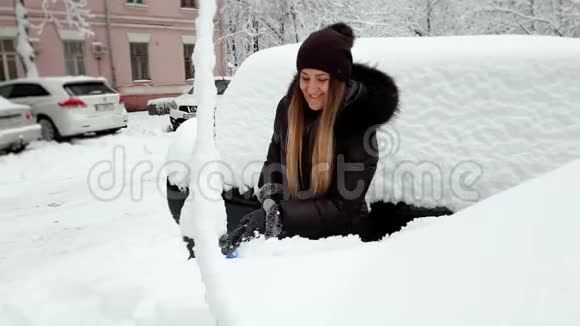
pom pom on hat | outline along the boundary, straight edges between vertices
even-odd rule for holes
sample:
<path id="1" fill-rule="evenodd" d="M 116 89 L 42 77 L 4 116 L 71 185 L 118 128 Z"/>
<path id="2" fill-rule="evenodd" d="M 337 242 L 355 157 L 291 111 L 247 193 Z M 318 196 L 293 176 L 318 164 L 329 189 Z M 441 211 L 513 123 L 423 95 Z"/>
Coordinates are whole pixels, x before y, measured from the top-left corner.
<path id="1" fill-rule="evenodd" d="M 345 23 L 339 22 L 340 23 L 336 23 L 329 26 L 327 27 L 341 34 L 349 40 L 349 47 L 352 48 L 354 41 L 354 37 L 355 39 L 354 33 L 351 27 Z"/>

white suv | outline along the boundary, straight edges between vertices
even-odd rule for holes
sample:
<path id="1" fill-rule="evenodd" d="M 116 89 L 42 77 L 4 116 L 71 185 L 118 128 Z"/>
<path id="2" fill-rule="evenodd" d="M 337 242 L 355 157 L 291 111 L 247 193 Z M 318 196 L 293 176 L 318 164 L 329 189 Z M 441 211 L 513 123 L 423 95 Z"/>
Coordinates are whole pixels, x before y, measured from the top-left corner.
<path id="1" fill-rule="evenodd" d="M 76 77 L 70 76 L 62 77 L 49 77 L 18 79 L 0 83 L 0 95 L 15 103 L 29 105 L 42 128 L 42 138 L 46 140 L 61 139 L 72 136 L 93 132 L 100 134 L 113 133 L 127 126 L 128 117 L 121 96 L 107 85 L 105 79 L 101 78 L 80 76 Z"/>

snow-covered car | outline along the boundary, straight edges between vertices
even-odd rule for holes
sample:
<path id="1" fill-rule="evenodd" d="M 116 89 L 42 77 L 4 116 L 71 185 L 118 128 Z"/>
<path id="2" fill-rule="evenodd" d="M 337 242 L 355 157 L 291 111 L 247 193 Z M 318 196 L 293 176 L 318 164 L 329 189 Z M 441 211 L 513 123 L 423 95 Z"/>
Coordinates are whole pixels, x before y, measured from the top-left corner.
<path id="1" fill-rule="evenodd" d="M 371 208 L 371 216 L 381 215 L 387 229 L 396 231 L 401 224 L 417 216 L 460 210 L 494 194 L 554 169 L 580 156 L 580 116 L 578 112 L 580 75 L 574 72 L 580 70 L 580 45 L 575 39 L 555 37 L 513 36 L 462 36 L 427 38 L 361 38 L 356 40 L 353 50 L 354 61 L 373 65 L 392 76 L 399 87 L 401 96 L 400 113 L 396 119 L 377 131 L 379 146 L 379 165 L 365 199 Z M 277 101 L 284 95 L 296 71 L 295 62 L 298 43 L 261 50 L 241 63 L 215 113 L 215 141 L 224 169 L 226 208 L 229 214 L 239 214 L 251 209 L 256 202 L 250 194 L 256 185 L 271 137 Z M 169 149 L 168 162 L 184 161 L 184 164 L 167 166 L 168 184 L 168 201 L 176 203 L 171 213 L 179 212 L 181 200 L 188 195 L 185 191 L 192 179 L 188 174 L 187 163 L 192 161 L 196 125 L 188 121 L 178 131 L 173 144 Z M 441 210 L 430 211 L 438 206 Z"/>
<path id="2" fill-rule="evenodd" d="M 29 106 L 13 103 L 0 96 L 0 151 L 7 151 L 18 152 L 24 150 L 29 143 L 35 140 L 40 139 L 41 135 L 41 126 L 37 122 Z"/>
<path id="3" fill-rule="evenodd" d="M 102 78 L 83 76 L 64 76 L 62 77 L 49 77 L 17 79 L 0 83 L 0 95 L 15 103 L 29 105 L 42 128 L 42 138 L 46 140 L 61 139 L 72 136 L 93 132 L 100 134 L 114 133 L 123 128 L 127 127 L 128 116 L 120 95 L 106 84 L 106 80 Z"/>
<path id="4" fill-rule="evenodd" d="M 193 86 L 187 89 L 184 93 L 176 97 L 169 97 L 150 100 L 147 105 L 149 113 L 152 115 L 158 115 L 169 114 L 171 126 L 173 130 L 176 130 L 184 121 L 196 116 L 198 102 L 193 93 Z M 221 99 L 231 80 L 231 77 L 225 76 L 215 76 L 215 86 L 217 90 L 217 105 L 219 106 Z"/>

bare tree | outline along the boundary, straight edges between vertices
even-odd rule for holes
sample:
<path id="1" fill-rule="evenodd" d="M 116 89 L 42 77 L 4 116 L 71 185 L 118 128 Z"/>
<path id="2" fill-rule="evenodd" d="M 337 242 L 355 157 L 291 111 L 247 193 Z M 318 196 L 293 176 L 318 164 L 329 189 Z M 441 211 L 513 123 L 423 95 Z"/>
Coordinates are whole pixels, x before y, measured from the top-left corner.
<path id="1" fill-rule="evenodd" d="M 580 0 L 372 0 L 286 0 L 282 1 L 260 0 L 226 0 L 220 16 L 223 20 L 224 36 L 217 41 L 224 42 L 228 64 L 234 69 L 246 58 L 257 50 L 284 44 L 300 42 L 313 31 L 331 23 L 342 21 L 351 25 L 358 36 L 373 37 L 406 36 L 423 36 L 481 34 L 541 34 L 580 37 Z"/>
<path id="2" fill-rule="evenodd" d="M 35 54 L 30 39 L 30 28 L 37 29 L 38 34 L 41 34 L 44 28 L 47 23 L 54 23 L 60 31 L 62 29 L 74 30 L 78 31 L 85 35 L 92 35 L 90 28 L 89 20 L 92 16 L 87 5 L 87 0 L 42 0 L 43 18 L 40 24 L 36 25 L 31 25 L 28 19 L 27 9 L 23 0 L 14 0 L 14 5 L 18 31 L 17 38 L 17 51 L 24 68 L 27 77 L 33 78 L 38 77 L 38 71 L 35 62 Z M 60 5 L 64 7 L 65 20 L 59 19 L 55 14 L 53 7 Z"/>
<path id="3" fill-rule="evenodd" d="M 227 52 L 227 61 L 230 67 L 235 67 L 253 52 L 264 48 L 301 41 L 311 32 L 331 23 L 342 21 L 351 24 L 357 35 L 376 36 L 388 36 L 409 33 L 407 24 L 390 21 L 388 17 L 396 17 L 402 6 L 406 12 L 413 12 L 412 8 L 403 2 L 396 4 L 391 3 L 387 4 L 375 1 L 365 0 L 291 0 L 281 1 L 259 0 L 227 0 L 222 8 L 221 17 L 225 33 L 217 42 L 223 42 Z"/>
<path id="4" fill-rule="evenodd" d="M 474 10 L 474 14 L 484 17 L 485 20 L 490 29 L 495 30 L 497 34 L 506 33 L 514 33 L 537 34 L 576 37 L 580 36 L 580 5 L 573 0 L 546 0 L 542 1 L 534 0 L 496 0 L 484 7 Z"/>
<path id="5" fill-rule="evenodd" d="M 431 36 L 432 30 L 433 15 L 434 9 L 440 1 L 441 0 L 426 0 L 426 13 L 425 17 L 426 23 L 426 34 Z"/>
<path id="6" fill-rule="evenodd" d="M 557 13 L 558 11 L 559 27 L 565 36 L 580 37 L 580 0 L 558 0 Z"/>

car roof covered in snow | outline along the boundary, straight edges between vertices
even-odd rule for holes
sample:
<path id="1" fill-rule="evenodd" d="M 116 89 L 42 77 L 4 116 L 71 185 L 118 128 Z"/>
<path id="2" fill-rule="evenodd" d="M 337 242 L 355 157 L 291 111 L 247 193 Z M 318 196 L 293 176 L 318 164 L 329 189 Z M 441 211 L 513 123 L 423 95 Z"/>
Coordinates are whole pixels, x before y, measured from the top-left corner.
<path id="1" fill-rule="evenodd" d="M 20 78 L 7 81 L 0 84 L 1 85 L 6 85 L 16 83 L 27 83 L 25 82 L 44 84 L 56 84 L 61 85 L 67 83 L 74 82 L 97 81 L 107 83 L 107 80 L 103 77 L 81 76 L 51 76 L 47 77 L 25 78 Z"/>
<path id="2" fill-rule="evenodd" d="M 400 115 L 376 132 L 380 147 L 379 166 L 367 195 L 367 201 L 404 202 L 428 207 L 443 206 L 457 210 L 530 178 L 558 167 L 573 157 L 580 157 L 580 116 L 578 112 L 580 75 L 573 72 L 580 71 L 580 44 L 576 39 L 544 36 L 489 35 L 485 36 L 358 38 L 352 49 L 354 61 L 376 67 L 393 77 L 400 91 Z M 261 50 L 247 58 L 237 70 L 216 113 L 216 145 L 228 172 L 224 176 L 226 184 L 243 189 L 256 185 L 272 134 L 273 121 L 278 101 L 285 95 L 296 70 L 295 62 L 299 43 Z M 426 175 L 433 179 L 426 185 L 423 179 Z M 183 147 L 190 152 L 194 142 Z"/>

